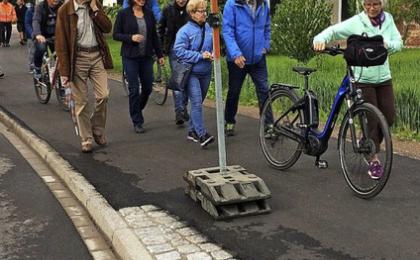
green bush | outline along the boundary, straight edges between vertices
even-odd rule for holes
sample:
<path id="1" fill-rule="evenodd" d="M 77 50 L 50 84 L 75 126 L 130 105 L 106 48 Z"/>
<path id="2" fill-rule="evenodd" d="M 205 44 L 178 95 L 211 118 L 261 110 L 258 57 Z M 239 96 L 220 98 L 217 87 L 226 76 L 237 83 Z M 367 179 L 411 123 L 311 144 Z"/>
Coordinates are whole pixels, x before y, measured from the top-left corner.
<path id="1" fill-rule="evenodd" d="M 275 14 L 272 20 L 272 51 L 278 54 L 282 54 L 295 59 L 301 62 L 307 63 L 314 55 L 313 51 L 311 51 L 312 41 L 314 36 L 330 25 L 331 14 L 332 10 L 332 5 L 330 1 L 322 0 L 301 1 L 291 0 L 283 0 L 279 6 L 277 6 Z"/>

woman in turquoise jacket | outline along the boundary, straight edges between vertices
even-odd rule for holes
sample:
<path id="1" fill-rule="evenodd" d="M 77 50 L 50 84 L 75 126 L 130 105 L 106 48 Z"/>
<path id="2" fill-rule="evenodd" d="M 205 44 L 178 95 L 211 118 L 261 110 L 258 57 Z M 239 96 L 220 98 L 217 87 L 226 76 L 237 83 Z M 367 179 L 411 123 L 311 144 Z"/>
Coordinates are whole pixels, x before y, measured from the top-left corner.
<path id="1" fill-rule="evenodd" d="M 212 135 L 208 133 L 204 125 L 202 109 L 202 103 L 206 96 L 210 84 L 212 69 L 211 65 L 213 58 L 212 53 L 213 49 L 212 34 L 212 30 L 206 22 L 207 15 L 206 14 L 207 2 L 204 0 L 190 0 L 187 5 L 187 11 L 191 18 L 177 33 L 173 49 L 175 55 L 180 62 L 184 64 L 190 64 L 192 67 L 188 83 L 186 87 L 187 94 L 191 105 L 190 118 L 187 139 L 196 142 L 200 142 L 201 147 L 205 147 L 216 139 Z M 203 37 L 204 30 L 204 39 Z"/>
<path id="2" fill-rule="evenodd" d="M 365 33 L 369 36 L 380 35 L 384 38 L 384 45 L 390 54 L 401 50 L 403 46 L 402 40 L 394 22 L 392 15 L 383 10 L 384 5 L 382 0 L 363 0 L 364 11 L 341 23 L 329 27 L 315 37 L 313 41 L 314 48 L 317 52 L 325 49 L 325 44 L 331 41 L 345 39 L 353 34 L 359 34 Z M 378 107 L 387 120 L 390 127 L 393 123 L 395 118 L 395 100 L 393 91 L 392 80 L 388 58 L 383 65 L 370 67 L 354 67 L 355 77 L 357 81 L 356 86 L 362 90 L 364 100 Z M 377 155 L 370 159 L 368 174 L 374 179 L 382 178 L 383 168 Z M 383 138 L 382 134 L 376 125 L 369 124 L 369 128 L 373 136 L 378 153 Z"/>

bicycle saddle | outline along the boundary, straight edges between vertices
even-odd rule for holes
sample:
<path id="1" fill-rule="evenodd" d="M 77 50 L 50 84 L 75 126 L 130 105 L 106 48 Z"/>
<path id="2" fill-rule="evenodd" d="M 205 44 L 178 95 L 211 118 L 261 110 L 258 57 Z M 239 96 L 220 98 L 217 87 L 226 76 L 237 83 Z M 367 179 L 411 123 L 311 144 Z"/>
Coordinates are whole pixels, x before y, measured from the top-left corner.
<path id="1" fill-rule="evenodd" d="M 318 71 L 317 70 L 312 68 L 300 67 L 293 67 L 293 71 L 298 73 L 302 75 L 308 76 L 314 72 Z"/>

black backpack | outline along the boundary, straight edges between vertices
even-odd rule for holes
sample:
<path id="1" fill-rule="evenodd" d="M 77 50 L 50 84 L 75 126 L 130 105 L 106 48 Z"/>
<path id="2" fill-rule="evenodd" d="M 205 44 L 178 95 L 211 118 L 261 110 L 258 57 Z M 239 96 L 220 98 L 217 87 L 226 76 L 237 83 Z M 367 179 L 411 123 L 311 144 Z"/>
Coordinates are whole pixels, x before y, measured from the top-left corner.
<path id="1" fill-rule="evenodd" d="M 344 57 L 348 65 L 353 66 L 363 66 L 365 67 L 382 65 L 387 60 L 388 52 L 384 45 L 383 36 L 377 35 L 372 37 L 368 37 L 364 32 L 362 35 L 350 35 L 347 40 L 347 47 L 344 53 Z"/>

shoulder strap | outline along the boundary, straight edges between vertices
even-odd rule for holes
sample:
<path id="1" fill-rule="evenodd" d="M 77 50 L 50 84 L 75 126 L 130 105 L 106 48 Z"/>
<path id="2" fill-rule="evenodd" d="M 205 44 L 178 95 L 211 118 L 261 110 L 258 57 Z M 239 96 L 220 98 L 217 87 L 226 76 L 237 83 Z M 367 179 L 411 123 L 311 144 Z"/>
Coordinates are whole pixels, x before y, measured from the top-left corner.
<path id="1" fill-rule="evenodd" d="M 204 24 L 202 31 L 202 35 L 200 44 L 199 49 L 199 51 L 201 51 L 204 43 L 205 36 L 206 24 Z"/>

